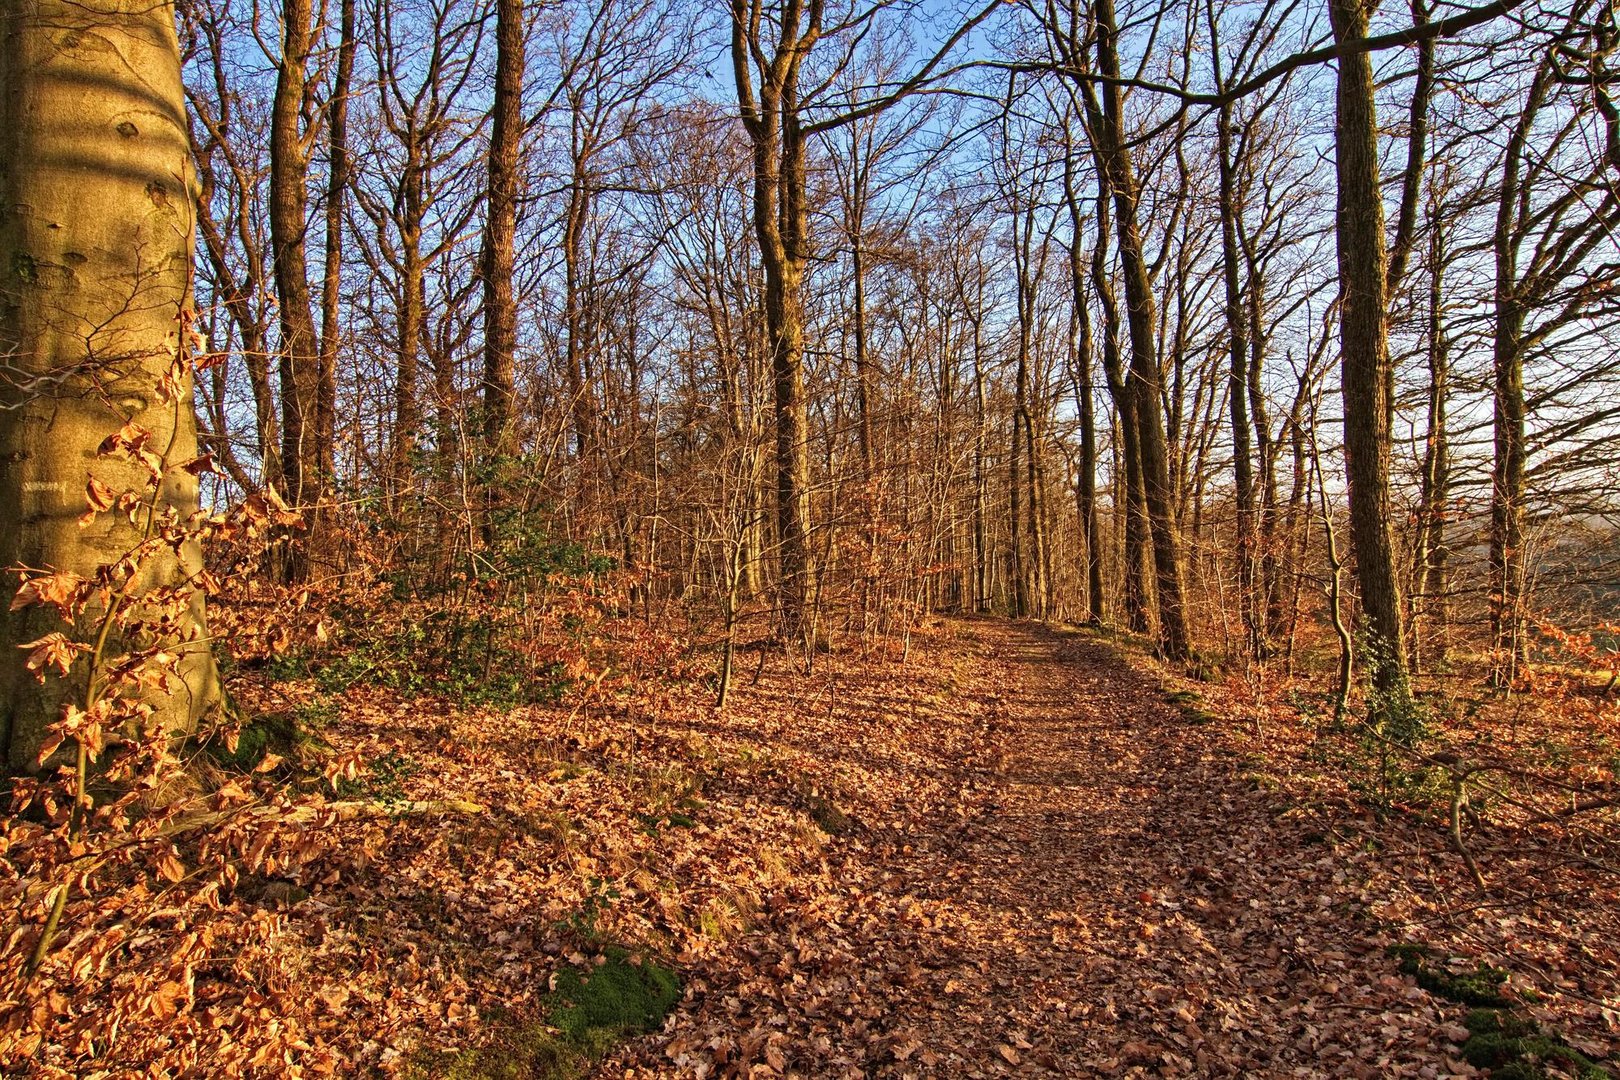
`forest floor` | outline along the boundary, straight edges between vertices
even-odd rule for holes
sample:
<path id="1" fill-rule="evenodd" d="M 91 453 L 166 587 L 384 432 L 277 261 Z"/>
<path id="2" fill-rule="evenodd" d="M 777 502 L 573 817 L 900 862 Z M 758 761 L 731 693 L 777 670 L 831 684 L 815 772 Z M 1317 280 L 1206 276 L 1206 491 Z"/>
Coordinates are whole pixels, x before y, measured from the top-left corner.
<path id="1" fill-rule="evenodd" d="M 1599 1060 L 1615 1050 L 1620 904 L 1588 880 L 1541 868 L 1532 895 L 1481 894 L 1432 820 L 1374 820 L 1314 758 L 1310 733 L 1187 708 L 1166 675 L 1138 651 L 1097 634 L 975 618 L 941 622 L 916 638 L 908 658 L 820 657 L 808 676 L 777 653 L 752 685 L 749 654 L 728 710 L 718 716 L 697 687 L 651 696 L 612 724 L 557 708 L 448 714 L 353 690 L 330 737 L 335 745 L 374 747 L 370 795 L 483 801 L 488 814 L 343 823 L 342 858 L 323 861 L 298 893 L 272 904 L 286 916 L 279 952 L 300 958 L 270 983 L 269 1004 L 301 1033 L 309 1071 L 418 1077 L 544 1076 L 553 1056 L 543 1033 L 554 970 L 600 966 L 616 957 L 670 965 L 683 979 L 682 999 L 656 1032 L 622 1042 L 593 1066 L 599 1076 L 1466 1076 L 1464 1006 L 1422 987 L 1388 945 L 1424 944 L 1435 972 L 1498 965 L 1517 1009 Z M 1521 872 L 1485 852 L 1487 873 Z"/>

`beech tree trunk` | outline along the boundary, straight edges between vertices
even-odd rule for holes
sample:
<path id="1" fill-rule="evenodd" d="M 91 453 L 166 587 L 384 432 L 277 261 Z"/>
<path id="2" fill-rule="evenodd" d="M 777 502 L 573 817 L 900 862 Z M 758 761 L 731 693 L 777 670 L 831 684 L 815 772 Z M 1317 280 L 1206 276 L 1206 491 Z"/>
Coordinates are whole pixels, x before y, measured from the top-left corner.
<path id="1" fill-rule="evenodd" d="M 356 0 L 341 0 L 339 49 L 331 99 L 328 106 L 329 128 L 328 173 L 325 214 L 325 252 L 321 302 L 320 356 L 317 385 L 315 448 L 321 484 L 331 483 L 335 471 L 336 373 L 340 334 L 339 328 L 346 196 L 350 180 L 348 109 L 357 41 L 355 32 Z"/>
<path id="2" fill-rule="evenodd" d="M 128 0 L 23 0 L 8 5 L 0 70 L 0 350 L 15 370 L 0 389 L 0 565 L 63 570 L 88 577 L 133 549 L 141 538 L 125 514 L 104 513 L 81 527 L 89 469 L 112 490 L 142 490 L 145 471 L 95 456 L 102 441 L 130 422 L 149 432 L 167 467 L 187 461 L 198 453 L 190 380 L 191 283 L 195 193 L 172 5 Z M 73 633 L 41 605 L 9 611 L 16 580 L 8 573 L 0 592 L 0 736 L 9 769 L 32 769 L 45 731 L 67 696 L 83 694 L 77 679 L 35 680 L 17 646 L 55 630 Z M 196 642 L 182 646 L 181 685 L 153 692 L 153 705 L 175 730 L 188 730 L 220 697 L 210 650 Z M 142 589 L 175 585 L 200 568 L 200 552 L 188 547 L 179 558 L 148 558 L 142 569 Z M 198 509 L 197 481 L 183 470 L 170 469 L 160 498 L 183 516 Z M 203 604 L 198 593 L 179 633 L 203 636 Z M 184 373 L 175 399 L 165 402 L 158 387 L 171 368 Z"/>
<path id="3" fill-rule="evenodd" d="M 1552 79 L 1551 66 L 1544 63 L 1533 80 L 1520 118 L 1513 129 L 1504 152 L 1492 246 L 1494 268 L 1493 385 L 1493 452 L 1489 559 L 1489 609 L 1494 650 L 1493 681 L 1510 687 L 1523 668 L 1526 651 L 1523 605 L 1524 572 L 1523 559 L 1524 474 L 1527 451 L 1525 430 L 1526 408 L 1523 380 L 1524 333 L 1527 303 L 1520 290 L 1521 180 L 1526 144 Z"/>
<path id="4" fill-rule="evenodd" d="M 1250 387 L 1248 322 L 1239 281 L 1238 196 L 1233 157 L 1231 105 L 1222 105 L 1217 117 L 1220 216 L 1226 324 L 1230 362 L 1228 379 L 1229 407 L 1232 432 L 1236 517 L 1238 600 L 1252 658 L 1263 656 L 1265 632 L 1256 571 L 1256 546 L 1255 493 L 1248 393 Z"/>
<path id="5" fill-rule="evenodd" d="M 1072 350 L 1071 373 L 1080 428 L 1080 442 L 1076 486 L 1077 514 L 1085 548 L 1085 559 L 1079 564 L 1082 576 L 1081 589 L 1087 599 L 1083 622 L 1099 626 L 1105 617 L 1105 601 L 1103 588 L 1101 539 L 1096 510 L 1096 471 L 1097 457 L 1094 395 L 1091 381 L 1094 340 L 1085 280 L 1085 263 L 1081 248 L 1084 224 L 1074 180 L 1074 162 L 1071 154 L 1065 161 L 1065 197 L 1071 225 L 1069 264 L 1075 337 Z"/>
<path id="6" fill-rule="evenodd" d="M 1450 486 L 1450 454 L 1447 412 L 1449 392 L 1449 353 L 1444 324 L 1443 287 L 1446 256 L 1443 225 L 1437 205 L 1431 208 L 1430 224 L 1426 344 L 1429 373 L 1427 424 L 1414 563 L 1410 666 L 1416 675 L 1427 661 L 1444 662 L 1446 653 L 1445 634 L 1447 619 L 1446 577 L 1449 554 L 1445 538 L 1446 510 Z"/>
<path id="7" fill-rule="evenodd" d="M 425 268 L 422 252 L 424 201 L 421 149 L 414 124 L 406 128 L 403 140 L 404 159 L 395 219 L 399 231 L 400 293 L 395 342 L 397 362 L 394 409 L 394 428 L 390 456 L 392 495 L 401 506 L 414 486 L 414 456 L 422 424 L 422 407 L 417 386 L 420 363 L 420 349 L 424 323 Z"/>
<path id="8" fill-rule="evenodd" d="M 1123 457 L 1123 501 L 1116 499 L 1116 515 L 1123 523 L 1121 550 L 1124 563 L 1121 588 L 1127 628 L 1134 633 L 1148 633 L 1152 606 L 1149 578 L 1146 571 L 1149 543 L 1146 502 L 1143 491 L 1137 421 L 1131 401 L 1119 345 L 1121 335 L 1117 301 L 1107 272 L 1106 254 L 1111 234 L 1106 177 L 1100 180 L 1097 202 L 1097 240 L 1091 263 L 1091 283 L 1098 296 L 1103 316 L 1102 362 L 1114 407 L 1119 438 L 1119 457 Z"/>
<path id="9" fill-rule="evenodd" d="M 1118 230 L 1118 246 L 1125 288 L 1130 345 L 1128 395 L 1135 415 L 1144 494 L 1150 525 L 1159 626 L 1159 649 L 1166 658 L 1179 661 L 1192 655 L 1191 640 L 1185 616 L 1180 546 L 1161 398 L 1162 393 L 1155 327 L 1156 316 L 1151 276 L 1143 250 L 1138 217 L 1138 194 L 1131 155 L 1124 136 L 1122 95 L 1116 81 L 1103 87 L 1101 117 L 1093 132 L 1103 141 L 1098 151 L 1108 175 Z M 1121 77 L 1114 39 L 1117 32 L 1112 0 L 1099 0 L 1096 8 L 1098 69 L 1111 81 Z"/>
<path id="10" fill-rule="evenodd" d="M 809 472 L 806 404 L 803 383 L 804 341 L 803 281 L 809 258 L 806 141 L 800 118 L 799 83 L 801 63 L 820 35 L 821 3 L 812 0 L 808 10 L 795 6 L 783 11 L 773 54 L 764 60 L 758 18 L 751 16 L 746 0 L 733 0 L 732 60 L 741 117 L 753 150 L 753 219 L 764 272 L 764 312 L 773 383 L 776 456 L 776 508 L 780 606 L 783 628 L 790 639 L 802 631 L 810 568 L 807 534 Z M 761 71 L 757 88 L 749 68 L 757 63 Z"/>

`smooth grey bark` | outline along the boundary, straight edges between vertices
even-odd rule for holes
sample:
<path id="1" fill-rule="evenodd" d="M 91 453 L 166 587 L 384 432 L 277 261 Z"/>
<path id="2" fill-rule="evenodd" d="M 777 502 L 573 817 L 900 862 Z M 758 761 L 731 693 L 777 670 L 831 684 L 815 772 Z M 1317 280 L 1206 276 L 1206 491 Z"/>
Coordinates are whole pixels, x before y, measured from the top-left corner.
<path id="1" fill-rule="evenodd" d="M 141 538 L 126 514 L 103 513 L 81 527 L 90 472 L 111 490 L 143 490 L 147 474 L 142 467 L 97 457 L 97 446 L 129 422 L 147 430 L 167 466 L 197 455 L 189 364 L 195 191 L 172 5 L 144 0 L 24 0 L 7 5 L 0 55 L 0 348 L 8 376 L 0 382 L 0 557 L 0 565 L 67 571 L 87 577 L 136 548 Z M 0 736 L 9 769 L 32 768 L 45 731 L 69 697 L 83 697 L 77 677 L 36 682 L 18 645 L 55 630 L 73 633 L 45 606 L 8 610 L 16 582 L 9 574 L 0 591 Z M 187 730 L 220 699 L 217 672 L 206 644 L 182 643 L 178 684 L 170 691 L 154 690 L 152 703 L 173 730 Z M 137 591 L 178 584 L 200 567 L 200 551 L 188 545 L 179 557 L 149 557 L 141 567 Z M 185 516 L 198 507 L 197 480 L 182 469 L 166 471 L 160 501 Z M 204 615 L 200 591 L 193 599 L 182 634 L 201 638 Z M 175 395 L 166 402 L 159 386 L 172 369 L 180 375 Z"/>

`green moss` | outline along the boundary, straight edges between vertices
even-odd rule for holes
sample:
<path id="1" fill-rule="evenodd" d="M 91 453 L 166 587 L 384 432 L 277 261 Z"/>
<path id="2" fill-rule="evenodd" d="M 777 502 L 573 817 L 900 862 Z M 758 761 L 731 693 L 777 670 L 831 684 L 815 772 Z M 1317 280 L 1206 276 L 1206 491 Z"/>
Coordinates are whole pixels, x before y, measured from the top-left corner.
<path id="1" fill-rule="evenodd" d="M 680 997 L 680 982 L 674 972 L 649 960 L 636 961 L 624 949 L 609 947 L 605 962 L 586 973 L 567 967 L 558 974 L 552 1000 L 551 1022 L 570 1039 L 580 1044 L 591 1042 L 599 1032 L 615 1037 L 655 1030 Z"/>
<path id="2" fill-rule="evenodd" d="M 1464 1021 L 1464 1025 L 1474 1036 L 1499 1035 L 1515 1038 L 1533 1034 L 1537 1031 L 1536 1025 L 1532 1022 L 1503 1009 L 1478 1008 L 1470 1011 Z"/>
<path id="3" fill-rule="evenodd" d="M 1455 976 L 1430 964 L 1432 950 L 1420 944 L 1402 943 L 1386 947 L 1386 955 L 1399 960 L 1401 971 L 1414 976 L 1420 985 L 1437 996 L 1474 1006 L 1463 1021 L 1471 1036 L 1461 1046 L 1463 1057 L 1476 1068 L 1489 1069 L 1494 1080 L 1548 1080 L 1548 1065 L 1558 1068 L 1560 1075 L 1573 1075 L 1583 1080 L 1614 1080 L 1611 1072 L 1584 1056 L 1555 1033 L 1543 1031 L 1532 1021 L 1511 1011 L 1514 1002 L 1503 992 L 1508 973 L 1481 963 L 1473 973 Z"/>
<path id="4" fill-rule="evenodd" d="M 1273 775 L 1257 771 L 1251 771 L 1243 774 L 1240 779 L 1251 791 L 1274 793 L 1281 791 L 1283 787 L 1281 780 Z"/>
<path id="5" fill-rule="evenodd" d="M 1220 719 L 1217 715 L 1204 707 L 1204 698 L 1198 692 L 1182 689 L 1162 689 L 1162 697 L 1166 704 L 1176 707 L 1188 724 L 1196 726 L 1206 725 Z"/>
<path id="6" fill-rule="evenodd" d="M 264 663 L 263 670 L 267 678 L 278 683 L 305 678 L 310 675 L 310 659 L 308 654 L 300 652 L 289 652 L 270 657 Z"/>
<path id="7" fill-rule="evenodd" d="M 1435 995 L 1461 1004 L 1491 1008 L 1504 1008 L 1512 1005 L 1514 1001 L 1501 991 L 1509 976 L 1505 971 L 1480 962 L 1475 972 L 1459 975 L 1450 973 L 1429 963 L 1429 950 L 1424 946 L 1408 944 L 1389 945 L 1385 954 L 1400 959 L 1400 971 L 1415 978 L 1419 986 Z"/>
<path id="8" fill-rule="evenodd" d="M 542 1025 L 502 1027 L 495 1039 L 486 1046 L 443 1055 L 428 1053 L 416 1055 L 406 1073 L 411 1080 L 577 1080 L 587 1075 L 594 1061 L 593 1057 Z"/>
<path id="9" fill-rule="evenodd" d="M 1485 1006 L 1506 1006 L 1513 1002 L 1501 991 L 1508 977 L 1508 972 L 1480 963 L 1474 973 L 1455 975 L 1426 968 L 1418 973 L 1419 984 L 1431 992 L 1466 1005 Z"/>
<path id="10" fill-rule="evenodd" d="M 1407 963 L 1411 961 L 1420 962 L 1432 954 L 1428 946 L 1416 943 L 1396 943 L 1385 947 L 1385 955 L 1402 961 L 1401 967 L 1403 971 L 1407 971 Z"/>
<path id="11" fill-rule="evenodd" d="M 448 1055 L 417 1055 L 407 1074 L 420 1080 L 578 1080 L 590 1074 L 597 1061 L 623 1039 L 655 1030 L 682 996 L 677 973 L 650 960 L 633 957 L 626 949 L 609 947 L 602 964 L 585 970 L 564 967 L 557 975 L 554 989 L 544 1000 L 546 1012 L 543 1023 L 499 1023 L 489 1044 Z"/>
<path id="12" fill-rule="evenodd" d="M 1612 1080 L 1612 1074 L 1554 1035 L 1543 1033 L 1532 1023 L 1513 1017 L 1500 1017 L 1494 1030 L 1478 1030 L 1462 1046 L 1463 1057 L 1476 1068 L 1489 1068 L 1496 1080 L 1544 1080 L 1548 1075 L 1546 1065 L 1556 1066 L 1561 1072 L 1575 1075 L 1583 1080 Z M 1477 1021 L 1477 1014 L 1470 1014 L 1470 1021 Z"/>
<path id="13" fill-rule="evenodd" d="M 829 835 L 836 836 L 842 835 L 850 829 L 853 823 L 851 818 L 830 800 L 818 795 L 811 795 L 808 799 L 810 816 L 817 826 Z"/>
<path id="14" fill-rule="evenodd" d="M 369 762 L 366 772 L 352 780 L 345 778 L 338 781 L 337 794 L 342 799 L 365 799 L 387 803 L 404 801 L 406 796 L 406 782 L 421 772 L 421 766 L 412 758 L 395 750 L 391 750 Z"/>
<path id="15" fill-rule="evenodd" d="M 338 718 L 337 706 L 326 699 L 318 699 L 287 710 L 265 714 L 245 720 L 239 726 L 234 750 L 229 747 L 223 729 L 217 729 L 196 740 L 193 746 L 204 751 L 219 764 L 227 768 L 245 771 L 253 770 L 270 753 L 286 758 L 309 752 L 321 753 L 329 749 L 321 733 Z"/>

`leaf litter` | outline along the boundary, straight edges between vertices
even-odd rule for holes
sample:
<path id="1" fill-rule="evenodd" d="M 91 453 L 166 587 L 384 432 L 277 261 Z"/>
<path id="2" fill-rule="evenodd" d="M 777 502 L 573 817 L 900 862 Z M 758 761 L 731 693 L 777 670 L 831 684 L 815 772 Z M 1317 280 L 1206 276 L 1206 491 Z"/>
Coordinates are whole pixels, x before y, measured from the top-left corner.
<path id="1" fill-rule="evenodd" d="M 208 964 L 166 1012 L 276 1028 L 278 1055 L 259 1055 L 258 1074 L 435 1077 L 521 1026 L 541 1024 L 558 977 L 626 957 L 678 970 L 683 997 L 656 1033 L 624 1039 L 594 1066 L 601 1077 L 1481 1076 L 1461 1055 L 1463 1009 L 1424 990 L 1384 949 L 1408 938 L 1505 968 L 1511 989 L 1541 991 L 1527 1009 L 1596 1060 L 1615 1050 L 1614 896 L 1563 870 L 1558 891 L 1529 906 L 1483 901 L 1445 843 L 1415 826 L 1377 826 L 1306 762 L 1304 736 L 1273 724 L 1263 734 L 1233 718 L 1191 724 L 1157 689 L 1164 674 L 1099 637 L 989 619 L 941 620 L 913 639 L 910 656 L 818 655 L 813 674 L 775 654 L 749 686 L 746 663 L 723 716 L 700 683 L 648 684 L 585 712 L 562 703 L 460 711 L 373 687 L 351 686 L 324 740 L 371 767 L 356 774 L 364 796 L 411 807 L 481 803 L 485 813 L 376 815 L 332 820 L 336 843 L 282 879 L 241 886 L 219 906 L 219 918 L 269 920 L 264 944 L 212 975 Z M 71 1049 L 49 1047 L 41 1075 L 74 1075 Z M 314 692 L 296 684 L 239 690 L 297 700 Z M 208 1053 L 192 1050 L 192 1075 L 209 1075 Z"/>

